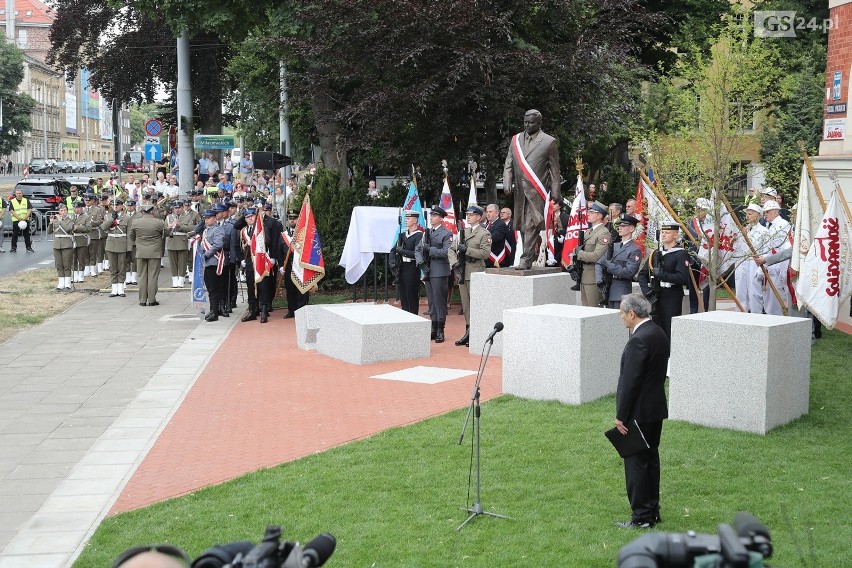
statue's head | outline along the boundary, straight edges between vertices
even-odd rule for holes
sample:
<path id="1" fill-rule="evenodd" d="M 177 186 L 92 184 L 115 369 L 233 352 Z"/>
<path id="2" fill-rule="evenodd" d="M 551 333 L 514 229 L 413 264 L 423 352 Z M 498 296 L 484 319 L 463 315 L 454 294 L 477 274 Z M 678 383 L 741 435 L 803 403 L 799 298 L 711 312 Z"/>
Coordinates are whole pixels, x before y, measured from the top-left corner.
<path id="1" fill-rule="evenodd" d="M 534 109 L 531 109 L 526 112 L 524 116 L 524 130 L 529 135 L 533 135 L 538 132 L 541 128 L 542 116 L 540 112 Z"/>

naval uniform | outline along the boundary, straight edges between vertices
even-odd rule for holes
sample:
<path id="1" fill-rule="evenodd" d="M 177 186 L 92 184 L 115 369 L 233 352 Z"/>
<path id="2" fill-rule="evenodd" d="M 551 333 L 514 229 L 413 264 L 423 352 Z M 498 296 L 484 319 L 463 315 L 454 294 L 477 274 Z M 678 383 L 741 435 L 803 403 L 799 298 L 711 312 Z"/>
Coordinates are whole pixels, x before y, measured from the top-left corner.
<path id="1" fill-rule="evenodd" d="M 682 314 L 683 293 L 684 287 L 689 280 L 689 260 L 688 253 L 682 248 L 676 246 L 669 249 L 661 249 L 655 252 L 646 260 L 639 273 L 638 280 L 641 290 L 646 297 L 653 296 L 653 289 L 659 282 L 659 289 L 657 301 L 652 303 L 652 318 L 663 330 L 667 337 L 671 338 L 671 319 Z"/>
<path id="2" fill-rule="evenodd" d="M 400 289 L 400 299 L 402 309 L 413 314 L 417 314 L 419 306 L 420 271 L 415 256 L 415 250 L 424 234 L 418 229 L 412 232 L 407 231 L 401 235 L 400 244 L 396 247 L 401 261 L 399 269 Z"/>

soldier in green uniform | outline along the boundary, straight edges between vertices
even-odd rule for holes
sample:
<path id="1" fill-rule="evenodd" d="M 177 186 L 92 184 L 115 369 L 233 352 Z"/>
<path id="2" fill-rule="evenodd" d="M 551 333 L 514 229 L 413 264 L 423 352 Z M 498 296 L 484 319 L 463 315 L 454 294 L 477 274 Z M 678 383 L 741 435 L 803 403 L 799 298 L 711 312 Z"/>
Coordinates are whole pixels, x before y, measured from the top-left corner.
<path id="1" fill-rule="evenodd" d="M 135 242 L 137 262 L 139 269 L 139 305 L 156 306 L 160 304 L 156 299 L 160 269 L 160 262 L 163 251 L 163 241 L 165 234 L 166 226 L 163 220 L 153 217 L 154 208 L 152 204 L 143 205 L 141 218 L 133 219 L 130 231 L 130 238 Z"/>
<path id="2" fill-rule="evenodd" d="M 71 279 L 74 246 L 73 235 L 73 220 L 68 214 L 66 203 L 60 203 L 57 215 L 52 217 L 48 227 L 47 232 L 54 235 L 53 247 L 54 253 L 54 261 L 58 277 L 57 291 L 68 291 L 72 290 Z"/>
<path id="3" fill-rule="evenodd" d="M 172 288 L 184 288 L 188 251 L 188 233 L 196 226 L 190 224 L 191 218 L 184 215 L 182 201 L 174 201 L 173 206 L 173 212 L 166 217 L 166 226 L 168 239 L 167 248 L 172 278 Z"/>
<path id="4" fill-rule="evenodd" d="M 72 232 L 74 240 L 73 282 L 80 283 L 84 281 L 84 274 L 88 261 L 88 246 L 91 223 L 90 217 L 85 210 L 83 201 L 78 199 L 74 204 L 74 208 Z"/>
<path id="5" fill-rule="evenodd" d="M 90 219 L 90 227 L 88 247 L 88 263 L 84 271 L 84 276 L 90 276 L 95 277 L 103 270 L 102 263 L 98 255 L 102 250 L 100 241 L 105 238 L 105 233 L 100 229 L 105 217 L 105 210 L 97 202 L 93 193 L 86 193 L 84 197 L 86 205 L 86 212 Z"/>
<path id="6" fill-rule="evenodd" d="M 467 209 L 466 217 L 468 226 L 464 230 L 464 238 L 454 242 L 449 249 L 448 256 L 450 265 L 455 270 L 459 270 L 459 262 L 461 258 L 465 258 L 463 274 L 458 274 L 460 283 L 459 288 L 466 324 L 466 330 L 464 336 L 455 342 L 456 346 L 469 345 L 470 307 L 470 277 L 472 273 L 485 271 L 485 260 L 490 255 L 492 240 L 490 232 L 481 225 L 483 210 L 474 204 Z"/>
<path id="7" fill-rule="evenodd" d="M 610 231 L 606 226 L 605 221 L 608 211 L 604 205 L 598 202 L 593 202 L 588 209 L 588 218 L 591 228 L 585 231 L 583 246 L 576 253 L 576 260 L 583 264 L 583 271 L 581 279 L 581 304 L 584 306 L 599 307 L 600 301 L 600 291 L 596 283 L 595 270 L 596 263 L 607 253 L 612 237 Z"/>
<path id="8" fill-rule="evenodd" d="M 128 228 L 129 220 L 123 206 L 123 201 L 118 198 L 115 202 L 116 209 L 107 214 L 101 226 L 106 233 L 105 250 L 108 256 L 112 287 L 110 297 L 125 297 L 122 273 L 126 265 Z"/>
<path id="9" fill-rule="evenodd" d="M 135 252 L 135 243 L 131 238 L 127 238 L 127 242 L 125 270 L 125 286 L 130 284 L 137 285 L 137 266 Z M 136 209 L 136 201 L 130 198 L 126 203 L 126 207 L 125 216 L 127 220 L 127 234 L 129 236 L 133 221 L 139 218 L 140 214 Z"/>

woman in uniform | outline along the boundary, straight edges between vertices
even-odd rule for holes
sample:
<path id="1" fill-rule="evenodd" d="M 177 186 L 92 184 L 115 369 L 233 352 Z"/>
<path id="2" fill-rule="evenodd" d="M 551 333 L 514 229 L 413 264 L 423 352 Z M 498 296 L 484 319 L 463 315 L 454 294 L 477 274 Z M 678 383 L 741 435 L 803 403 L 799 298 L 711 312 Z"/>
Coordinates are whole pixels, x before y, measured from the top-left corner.
<path id="1" fill-rule="evenodd" d="M 54 235 L 53 247 L 54 255 L 54 260 L 58 278 L 57 291 L 72 291 L 71 280 L 74 247 L 73 234 L 73 221 L 68 215 L 68 211 L 66 203 L 60 203 L 56 217 L 52 217 L 47 229 L 48 233 Z"/>

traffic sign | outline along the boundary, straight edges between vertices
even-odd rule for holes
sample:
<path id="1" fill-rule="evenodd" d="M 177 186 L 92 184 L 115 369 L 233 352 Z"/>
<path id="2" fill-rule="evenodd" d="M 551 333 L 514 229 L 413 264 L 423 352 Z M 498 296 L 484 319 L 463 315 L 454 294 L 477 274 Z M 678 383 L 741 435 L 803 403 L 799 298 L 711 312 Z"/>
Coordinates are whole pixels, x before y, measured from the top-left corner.
<path id="1" fill-rule="evenodd" d="M 176 129 L 174 125 L 169 126 L 168 139 L 168 143 L 170 150 L 174 150 L 176 146 L 177 141 L 176 134 Z"/>
<path id="2" fill-rule="evenodd" d="M 146 136 L 144 139 L 144 143 L 147 144 L 160 144 L 160 137 L 158 136 Z"/>
<path id="3" fill-rule="evenodd" d="M 194 147 L 198 149 L 221 149 L 230 150 L 235 147 L 235 137 L 232 135 L 194 135 Z"/>
<path id="4" fill-rule="evenodd" d="M 159 120 L 155 119 L 151 119 L 146 122 L 145 127 L 146 132 L 150 136 L 159 136 L 162 130 L 162 124 Z"/>
<path id="5" fill-rule="evenodd" d="M 145 158 L 151 161 L 157 161 L 161 160 L 162 156 L 162 148 L 160 144 L 145 144 L 144 148 Z"/>

